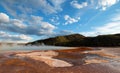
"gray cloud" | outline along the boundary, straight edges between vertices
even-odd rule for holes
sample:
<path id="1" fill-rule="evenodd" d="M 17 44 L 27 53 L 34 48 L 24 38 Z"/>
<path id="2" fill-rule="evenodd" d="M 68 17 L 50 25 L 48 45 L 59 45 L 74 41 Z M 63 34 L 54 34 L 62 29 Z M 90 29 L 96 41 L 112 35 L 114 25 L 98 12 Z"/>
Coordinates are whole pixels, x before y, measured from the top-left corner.
<path id="1" fill-rule="evenodd" d="M 29 35 L 35 35 L 39 36 L 46 35 L 50 35 L 54 33 L 53 31 L 56 27 L 53 25 L 47 22 L 43 21 L 43 18 L 39 16 L 32 16 L 34 15 L 30 16 L 30 18 L 25 20 L 27 21 L 26 22 L 28 22 L 28 24 L 25 24 L 25 22 L 20 20 L 16 19 L 8 19 L 11 20 L 7 23 L 0 23 L 0 28 L 1 26 L 0 30 L 3 31 L 7 31 L 17 33 Z"/>
<path id="2" fill-rule="evenodd" d="M 32 38 L 26 35 L 22 34 L 18 35 L 13 35 L 12 33 L 12 35 L 2 31 L 0 31 L 0 41 L 6 42 L 4 41 L 9 42 L 7 41 L 11 42 L 14 41 L 18 42 L 22 41 L 20 42 L 24 41 L 28 41 L 32 40 Z"/>

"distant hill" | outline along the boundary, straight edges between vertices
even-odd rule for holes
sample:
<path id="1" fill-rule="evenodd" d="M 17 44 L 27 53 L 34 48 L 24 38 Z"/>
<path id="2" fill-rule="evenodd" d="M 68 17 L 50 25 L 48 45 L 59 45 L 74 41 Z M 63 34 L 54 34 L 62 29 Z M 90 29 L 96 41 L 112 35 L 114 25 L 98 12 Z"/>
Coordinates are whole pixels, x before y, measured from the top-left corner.
<path id="1" fill-rule="evenodd" d="M 120 46 L 120 34 L 105 35 L 101 35 L 94 37 L 86 37 L 82 35 L 78 34 L 70 34 L 72 35 L 59 36 L 55 37 L 42 40 L 39 40 L 32 42 L 27 43 L 26 45 L 40 45 L 44 44 L 47 45 L 62 46 L 74 46 L 72 47 L 79 46 L 77 47 L 82 46 L 86 46 L 95 47 L 100 46 L 100 47 L 104 46 L 109 47 Z"/>

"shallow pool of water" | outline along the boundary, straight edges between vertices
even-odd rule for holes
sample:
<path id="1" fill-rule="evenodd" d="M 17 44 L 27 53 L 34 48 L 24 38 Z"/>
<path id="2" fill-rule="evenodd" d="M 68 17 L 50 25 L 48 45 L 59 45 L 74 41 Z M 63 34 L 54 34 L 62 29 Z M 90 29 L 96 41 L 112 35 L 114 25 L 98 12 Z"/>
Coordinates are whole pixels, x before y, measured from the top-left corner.
<path id="1" fill-rule="evenodd" d="M 48 50 L 61 49 L 66 49 L 71 47 L 67 47 L 55 46 L 16 46 L 18 45 L 14 46 L 10 46 L 4 45 L 5 46 L 0 46 L 0 54 L 1 52 L 14 51 L 26 51 L 39 50 Z"/>

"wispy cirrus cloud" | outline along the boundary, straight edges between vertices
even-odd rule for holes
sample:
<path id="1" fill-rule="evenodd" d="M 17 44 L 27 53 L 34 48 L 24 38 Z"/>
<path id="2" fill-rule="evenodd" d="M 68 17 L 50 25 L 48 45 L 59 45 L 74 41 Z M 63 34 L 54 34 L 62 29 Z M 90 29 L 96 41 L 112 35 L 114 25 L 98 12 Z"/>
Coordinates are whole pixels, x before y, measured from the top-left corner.
<path id="1" fill-rule="evenodd" d="M 56 13 L 60 11 L 62 11 L 62 7 L 60 6 L 67 0 L 50 0 L 49 2 L 46 0 L 23 0 L 25 1 L 19 0 L 9 0 L 11 1 L 7 0 L 2 0 L 0 3 L 8 12 L 10 12 L 11 15 L 15 16 L 19 13 L 17 12 L 24 14 L 29 14 L 27 13 L 31 14 L 35 12 L 37 12 L 41 11 L 45 14 L 51 14 Z M 52 6 L 51 4 L 52 2 Z"/>
<path id="2" fill-rule="evenodd" d="M 86 36 L 93 36 L 107 34 L 113 34 L 120 33 L 120 29 L 119 25 L 120 27 L 120 22 L 110 22 L 112 23 L 108 23 L 103 26 L 98 27 L 94 27 L 93 31 L 84 32 L 80 32 L 80 34 L 82 34 Z"/>
<path id="3" fill-rule="evenodd" d="M 120 33 L 120 18 L 119 17 L 120 13 L 118 13 L 114 15 L 113 14 L 112 18 L 109 19 L 109 22 L 108 22 L 102 26 L 96 27 L 93 28 L 93 31 L 83 32 L 79 32 L 82 34 L 88 36 L 94 36 L 104 34 L 113 34 Z"/>

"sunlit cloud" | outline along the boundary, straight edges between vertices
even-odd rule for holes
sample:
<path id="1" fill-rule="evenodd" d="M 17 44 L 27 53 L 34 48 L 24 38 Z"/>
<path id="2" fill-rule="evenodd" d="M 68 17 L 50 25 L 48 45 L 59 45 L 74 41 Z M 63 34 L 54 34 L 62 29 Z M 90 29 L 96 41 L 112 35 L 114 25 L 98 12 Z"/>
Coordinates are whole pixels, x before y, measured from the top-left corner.
<path id="1" fill-rule="evenodd" d="M 68 15 L 65 15 L 64 18 L 66 21 L 64 25 L 75 23 L 79 21 L 80 19 L 80 17 L 76 18 L 73 18 Z"/>
<path id="2" fill-rule="evenodd" d="M 75 8 L 80 9 L 85 7 L 88 6 L 87 2 L 82 2 L 81 4 L 77 2 L 79 1 L 76 0 L 74 0 L 70 3 L 72 7 L 73 6 Z"/>

